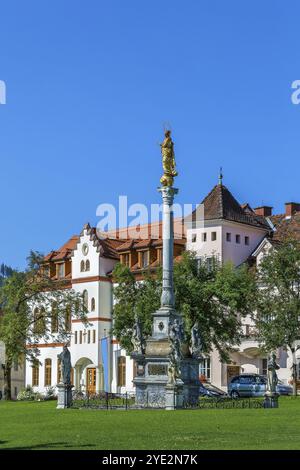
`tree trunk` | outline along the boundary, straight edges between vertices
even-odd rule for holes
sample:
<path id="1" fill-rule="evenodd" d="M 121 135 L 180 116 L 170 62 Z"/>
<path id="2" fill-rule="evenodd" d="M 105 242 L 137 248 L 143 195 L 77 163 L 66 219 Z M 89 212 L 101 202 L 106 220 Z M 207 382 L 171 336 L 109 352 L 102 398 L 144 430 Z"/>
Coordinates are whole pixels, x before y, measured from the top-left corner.
<path id="1" fill-rule="evenodd" d="M 293 361 L 292 366 L 292 370 L 293 388 L 293 394 L 296 398 L 297 394 L 297 367 L 296 354 L 296 350 L 293 346 L 293 348 L 290 348 L 292 353 L 292 361 Z"/>
<path id="2" fill-rule="evenodd" d="M 5 363 L 4 370 L 4 400 L 11 400 L 11 364 L 6 361 Z"/>

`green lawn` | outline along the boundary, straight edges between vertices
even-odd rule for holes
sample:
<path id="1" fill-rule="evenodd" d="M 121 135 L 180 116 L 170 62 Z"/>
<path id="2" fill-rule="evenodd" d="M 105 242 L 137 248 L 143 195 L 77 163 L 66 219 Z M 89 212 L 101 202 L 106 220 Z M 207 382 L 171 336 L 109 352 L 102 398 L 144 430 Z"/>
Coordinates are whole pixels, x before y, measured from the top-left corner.
<path id="1" fill-rule="evenodd" d="M 15 402 L 7 403 L 0 401 L 0 449 L 153 449 L 157 450 L 172 449 L 300 449 L 300 397 L 296 399 L 288 397 L 280 399 L 280 409 L 270 409 L 180 410 L 172 412 L 157 410 L 142 411 L 138 410 L 114 410 L 110 411 L 94 410 L 56 410 L 56 402 Z"/>

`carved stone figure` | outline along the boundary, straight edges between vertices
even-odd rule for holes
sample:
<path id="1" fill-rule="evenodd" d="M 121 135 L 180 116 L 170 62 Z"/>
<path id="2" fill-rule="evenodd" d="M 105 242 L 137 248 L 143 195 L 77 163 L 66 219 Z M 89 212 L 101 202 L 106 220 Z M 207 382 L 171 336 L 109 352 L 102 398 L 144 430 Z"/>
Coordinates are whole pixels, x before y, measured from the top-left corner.
<path id="1" fill-rule="evenodd" d="M 171 138 L 171 131 L 166 129 L 165 134 L 165 138 L 161 145 L 162 160 L 163 168 L 164 173 L 160 180 L 161 184 L 164 186 L 172 186 L 174 177 L 178 175 L 175 166 L 176 166 L 175 161 L 174 144 Z"/>
<path id="2" fill-rule="evenodd" d="M 144 354 L 145 350 L 145 340 L 143 336 L 142 325 L 142 324 L 140 320 L 136 314 L 135 318 L 135 322 L 133 327 L 132 342 L 134 350 L 134 352 L 136 352 L 139 354 Z"/>
<path id="3" fill-rule="evenodd" d="M 58 359 L 60 359 L 61 363 L 61 378 L 60 380 L 66 385 L 70 385 L 71 383 L 71 357 L 70 352 L 65 344 L 63 347 L 63 351 L 58 355 Z"/>
<path id="4" fill-rule="evenodd" d="M 270 394 L 276 394 L 276 388 L 278 383 L 278 379 L 277 375 L 276 370 L 280 369 L 280 367 L 276 362 L 276 354 L 272 353 L 268 361 L 267 366 L 268 373 L 267 380 L 267 393 Z"/>
<path id="5" fill-rule="evenodd" d="M 199 325 L 197 321 L 196 321 L 192 327 L 191 332 L 191 353 L 193 357 L 198 358 L 201 356 L 202 348 L 202 344 L 201 337 L 199 331 Z"/>
<path id="6" fill-rule="evenodd" d="M 181 370 L 180 366 L 182 358 L 181 345 L 184 338 L 184 334 L 182 325 L 181 325 L 176 318 L 170 326 L 169 334 L 171 351 L 170 350 L 169 359 L 170 361 L 168 371 L 169 383 L 175 383 L 177 378 L 179 378 L 181 374 Z"/>

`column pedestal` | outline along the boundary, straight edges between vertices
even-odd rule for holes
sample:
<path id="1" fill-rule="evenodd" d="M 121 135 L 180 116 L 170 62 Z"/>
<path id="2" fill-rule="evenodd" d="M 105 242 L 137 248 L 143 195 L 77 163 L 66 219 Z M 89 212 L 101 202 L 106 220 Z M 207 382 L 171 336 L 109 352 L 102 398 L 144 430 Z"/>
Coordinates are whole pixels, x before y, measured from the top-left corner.
<path id="1" fill-rule="evenodd" d="M 276 393 L 270 393 L 266 392 L 264 402 L 263 404 L 264 408 L 278 408 L 278 396 L 280 396 Z"/>
<path id="2" fill-rule="evenodd" d="M 69 408 L 72 404 L 72 390 L 74 386 L 70 384 L 71 385 L 62 384 L 64 383 L 58 383 L 57 386 L 58 392 L 57 409 L 62 409 Z"/>

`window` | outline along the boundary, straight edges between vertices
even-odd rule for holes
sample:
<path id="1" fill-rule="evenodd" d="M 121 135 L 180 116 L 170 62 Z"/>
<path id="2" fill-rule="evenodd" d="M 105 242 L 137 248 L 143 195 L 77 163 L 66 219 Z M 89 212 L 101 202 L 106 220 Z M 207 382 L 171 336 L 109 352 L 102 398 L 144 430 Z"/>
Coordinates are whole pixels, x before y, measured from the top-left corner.
<path id="1" fill-rule="evenodd" d="M 65 330 L 67 331 L 71 331 L 71 307 L 69 306 L 66 307 L 65 318 Z"/>
<path id="2" fill-rule="evenodd" d="M 42 335 L 45 334 L 46 327 L 45 310 L 42 306 L 41 309 L 35 308 L 34 313 L 34 322 L 33 329 L 34 333 L 38 335 Z"/>
<path id="3" fill-rule="evenodd" d="M 143 268 L 147 266 L 148 266 L 149 262 L 149 253 L 148 251 L 144 251 L 142 252 L 141 253 L 141 267 Z"/>
<path id="4" fill-rule="evenodd" d="M 231 242 L 231 233 L 226 233 L 226 240 L 227 242 Z"/>
<path id="5" fill-rule="evenodd" d="M 118 359 L 118 386 L 121 387 L 126 385 L 126 357 L 124 356 L 119 356 Z"/>
<path id="6" fill-rule="evenodd" d="M 216 241 L 217 237 L 217 232 L 213 231 L 215 232 L 211 232 L 211 241 Z"/>
<path id="7" fill-rule="evenodd" d="M 45 371 L 44 386 L 51 386 L 51 377 L 52 367 L 52 363 L 51 359 L 46 359 L 45 362 Z"/>
<path id="8" fill-rule="evenodd" d="M 205 359 L 201 359 L 199 364 L 200 378 L 201 381 L 206 381 L 210 382 L 211 378 L 211 363 L 210 358 L 203 358 Z"/>
<path id="9" fill-rule="evenodd" d="M 267 358 L 263 358 L 262 361 L 262 375 L 267 376 L 267 362 L 268 362 Z"/>
<path id="10" fill-rule="evenodd" d="M 58 314 L 57 303 L 55 302 L 52 303 L 51 316 L 51 333 L 57 333 L 58 331 Z"/>
<path id="11" fill-rule="evenodd" d="M 91 332 L 92 331 L 88 330 L 88 344 L 90 344 L 91 336 Z"/>
<path id="12" fill-rule="evenodd" d="M 79 338 L 79 343 L 82 344 L 82 331 L 80 331 Z"/>
<path id="13" fill-rule="evenodd" d="M 64 276 L 64 263 L 60 263 L 59 265 L 58 263 L 57 270 L 57 277 L 59 278 L 63 278 Z"/>
<path id="14" fill-rule="evenodd" d="M 18 362 L 16 359 L 14 362 L 14 371 L 16 371 L 17 373 L 18 369 Z"/>
<path id="15" fill-rule="evenodd" d="M 239 244 L 240 244 L 240 242 L 241 236 L 238 234 L 236 234 L 236 243 Z"/>
<path id="16" fill-rule="evenodd" d="M 75 331 L 74 342 L 76 345 L 78 341 L 78 335 L 77 331 Z"/>
<path id="17" fill-rule="evenodd" d="M 240 384 L 251 384 L 252 382 L 252 378 L 249 376 L 240 376 L 239 381 Z"/>
<path id="18" fill-rule="evenodd" d="M 90 271 L 90 261 L 88 260 L 86 260 L 85 271 Z"/>
<path id="19" fill-rule="evenodd" d="M 61 365 L 61 361 L 62 360 L 58 359 L 57 364 L 57 383 L 60 383 L 61 381 L 61 376 L 62 370 Z"/>
<path id="20" fill-rule="evenodd" d="M 192 234 L 192 240 L 191 238 L 192 243 L 195 243 L 197 239 L 197 235 L 196 234 Z"/>
<path id="21" fill-rule="evenodd" d="M 97 342 L 96 341 L 96 330 L 93 330 L 93 343 Z"/>
<path id="22" fill-rule="evenodd" d="M 124 264 L 129 267 L 130 263 L 130 258 L 129 253 L 125 253 L 123 256 L 123 264 Z"/>
<path id="23" fill-rule="evenodd" d="M 245 236 L 245 245 L 249 245 L 249 236 Z"/>
<path id="24" fill-rule="evenodd" d="M 207 233 L 205 232 L 203 233 L 202 234 L 202 238 L 201 236 L 202 242 L 206 242 L 207 240 Z"/>
<path id="25" fill-rule="evenodd" d="M 18 393 L 17 387 L 14 387 L 14 392 L 16 398 Z"/>
<path id="26" fill-rule="evenodd" d="M 84 272 L 85 268 L 85 264 L 83 259 L 80 264 L 80 271 L 83 272 Z"/>
<path id="27" fill-rule="evenodd" d="M 158 249 L 157 252 L 157 254 L 159 265 L 162 265 L 162 257 L 163 259 L 162 254 L 162 249 Z"/>
<path id="28" fill-rule="evenodd" d="M 38 361 L 35 361 L 32 366 L 32 386 L 38 386 L 39 384 L 39 365 Z"/>
<path id="29" fill-rule="evenodd" d="M 91 311 L 95 311 L 95 298 L 92 298 L 91 301 Z"/>
<path id="30" fill-rule="evenodd" d="M 88 310 L 88 294 L 87 290 L 84 290 L 83 293 L 83 304 L 86 310 Z"/>

